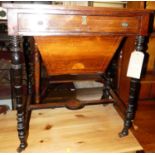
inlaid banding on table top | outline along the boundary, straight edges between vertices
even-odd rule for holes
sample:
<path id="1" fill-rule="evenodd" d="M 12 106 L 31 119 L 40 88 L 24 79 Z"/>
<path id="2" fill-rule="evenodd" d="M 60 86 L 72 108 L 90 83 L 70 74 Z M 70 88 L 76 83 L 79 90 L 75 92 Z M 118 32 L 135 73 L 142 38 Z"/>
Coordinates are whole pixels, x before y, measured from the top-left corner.
<path id="1" fill-rule="evenodd" d="M 42 36 L 53 35 L 51 36 L 72 35 L 87 35 L 127 35 L 125 36 L 132 35 L 148 35 L 148 24 L 150 13 L 154 12 L 151 10 L 125 9 L 104 8 L 82 7 L 74 7 L 41 5 L 25 5 L 23 6 L 19 4 L 11 5 L 13 4 L 3 4 L 3 8 L 4 7 L 9 10 L 7 14 L 8 18 L 8 30 L 9 35 L 18 35 L 37 36 L 41 35 Z M 14 7 L 15 9 L 11 9 Z"/>

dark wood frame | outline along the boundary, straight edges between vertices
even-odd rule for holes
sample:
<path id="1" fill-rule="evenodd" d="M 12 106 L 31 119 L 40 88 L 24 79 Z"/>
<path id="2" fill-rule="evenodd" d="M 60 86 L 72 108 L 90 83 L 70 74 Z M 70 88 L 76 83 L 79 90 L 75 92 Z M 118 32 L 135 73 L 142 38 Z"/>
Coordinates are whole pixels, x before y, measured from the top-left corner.
<path id="1" fill-rule="evenodd" d="M 22 98 L 22 76 L 21 53 L 20 55 L 21 47 L 21 36 L 37 36 L 41 35 L 46 36 L 46 35 L 55 36 L 64 36 L 68 35 L 73 36 L 79 36 L 77 35 L 85 36 L 108 35 L 131 36 L 129 35 L 137 36 L 136 42 L 135 49 L 142 52 L 145 52 L 145 39 L 148 34 L 149 19 L 152 12 L 147 10 L 123 9 L 96 8 L 90 7 L 70 7 L 42 5 L 15 4 L 4 4 L 3 7 L 8 9 L 8 32 L 10 36 L 10 49 L 12 53 L 12 60 L 13 80 L 14 85 L 13 85 L 16 96 L 17 108 L 17 114 L 18 134 L 20 141 L 20 145 L 17 152 L 21 152 L 27 145 L 28 125 L 28 119 L 32 109 L 42 108 L 53 107 L 53 104 L 49 104 L 38 107 L 40 105 L 30 105 L 31 101 L 33 89 L 32 84 L 32 75 L 29 63 L 27 63 L 28 83 L 28 94 L 26 108 L 24 108 L 24 104 Z M 37 30 L 39 31 L 27 30 L 29 29 L 22 30 L 20 29 L 21 19 L 19 16 L 24 14 L 25 15 L 29 15 L 29 21 L 25 21 L 30 23 L 31 19 L 31 14 L 40 15 L 40 14 L 47 15 L 72 15 L 73 17 L 80 16 L 87 16 L 85 17 L 93 16 L 100 17 L 98 16 L 107 17 L 116 17 L 117 20 L 122 17 L 126 18 L 129 17 L 133 18 L 137 18 L 138 22 L 138 27 L 136 31 L 133 31 L 127 28 L 124 30 L 123 25 L 117 29 L 113 29 L 108 32 L 100 31 L 100 27 L 97 27 L 98 31 L 94 32 L 91 30 L 85 30 L 81 28 L 79 31 L 73 31 L 65 30 L 59 31 L 59 28 L 53 31 L 47 30 L 43 31 Z M 119 133 L 120 137 L 126 136 L 128 134 L 128 130 L 132 124 L 132 120 L 134 119 L 136 102 L 136 96 L 138 92 L 139 83 L 140 79 L 131 78 L 130 87 L 130 91 L 127 109 L 125 116 L 124 123 L 124 129 Z M 120 109 L 126 110 L 125 106 L 122 103 L 119 97 L 111 88 L 109 83 L 107 82 L 105 93 L 107 96 L 107 91 L 114 98 L 109 102 L 119 103 L 115 106 L 120 105 Z M 38 54 L 36 50 L 35 55 L 35 60 L 38 61 Z M 25 52 L 25 56 L 29 59 L 29 52 Z M 37 95 L 36 97 L 39 103 L 39 98 Z M 38 69 L 39 65 L 34 68 Z M 107 102 L 107 98 L 103 101 Z M 115 28 L 115 23 L 112 27 Z"/>

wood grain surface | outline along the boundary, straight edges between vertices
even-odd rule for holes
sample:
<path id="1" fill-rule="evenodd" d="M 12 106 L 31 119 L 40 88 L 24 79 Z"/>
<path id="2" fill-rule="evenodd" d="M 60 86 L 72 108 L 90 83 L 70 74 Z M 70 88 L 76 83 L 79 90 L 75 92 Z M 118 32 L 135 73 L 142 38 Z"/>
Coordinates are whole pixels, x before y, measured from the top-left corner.
<path id="1" fill-rule="evenodd" d="M 71 36 L 66 36 L 64 37 L 35 37 L 35 39 L 48 73 L 50 75 L 57 74 L 55 75 L 62 74 L 67 74 L 90 73 L 105 72 L 105 71 L 117 49 L 122 39 L 123 38 L 119 36 L 107 37 L 109 36 L 99 37 L 85 37 L 77 36 L 79 37 Z"/>
<path id="2" fill-rule="evenodd" d="M 24 152 L 100 152 L 98 153 L 107 152 L 135 152 L 142 149 L 141 145 L 137 141 L 131 132 L 130 132 L 128 136 L 121 138 L 118 137 L 118 133 L 122 129 L 123 121 L 115 110 L 112 105 L 104 106 L 100 105 L 94 106 L 88 106 L 80 110 L 72 111 L 64 108 L 43 110 L 39 110 L 33 111 L 31 120 L 30 125 L 30 131 L 28 139 L 28 143 L 29 145 Z M 17 137 L 16 126 L 16 111 L 8 112 L 8 115 L 0 115 L 0 121 L 2 125 L 0 127 L 0 141 L 1 143 L 0 148 L 0 152 L 15 152 L 19 142 Z"/>

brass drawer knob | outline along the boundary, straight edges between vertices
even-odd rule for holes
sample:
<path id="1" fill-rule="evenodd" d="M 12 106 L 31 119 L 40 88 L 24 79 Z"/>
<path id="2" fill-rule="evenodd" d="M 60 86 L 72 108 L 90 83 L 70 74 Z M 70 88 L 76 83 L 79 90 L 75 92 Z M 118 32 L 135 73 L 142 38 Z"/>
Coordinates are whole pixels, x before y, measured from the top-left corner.
<path id="1" fill-rule="evenodd" d="M 129 23 L 128 25 L 128 22 L 123 22 L 121 23 L 122 27 L 128 27 Z"/>
<path id="2" fill-rule="evenodd" d="M 5 17 L 6 16 L 6 12 L 2 10 L 0 12 L 0 17 Z"/>
<path id="3" fill-rule="evenodd" d="M 82 25 L 87 25 L 87 16 L 82 16 Z"/>

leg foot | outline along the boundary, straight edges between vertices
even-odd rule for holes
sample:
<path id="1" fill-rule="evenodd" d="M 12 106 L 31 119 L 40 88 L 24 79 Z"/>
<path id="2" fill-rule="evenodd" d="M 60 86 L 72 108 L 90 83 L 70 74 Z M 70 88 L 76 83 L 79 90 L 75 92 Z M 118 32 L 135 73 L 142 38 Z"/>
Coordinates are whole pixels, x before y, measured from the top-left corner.
<path id="1" fill-rule="evenodd" d="M 25 149 L 27 146 L 27 144 L 20 144 L 18 148 L 17 147 L 17 152 L 20 153 L 25 150 Z"/>
<path id="2" fill-rule="evenodd" d="M 128 130 L 129 129 L 125 128 L 119 133 L 119 137 L 121 138 L 124 137 L 128 135 Z"/>

